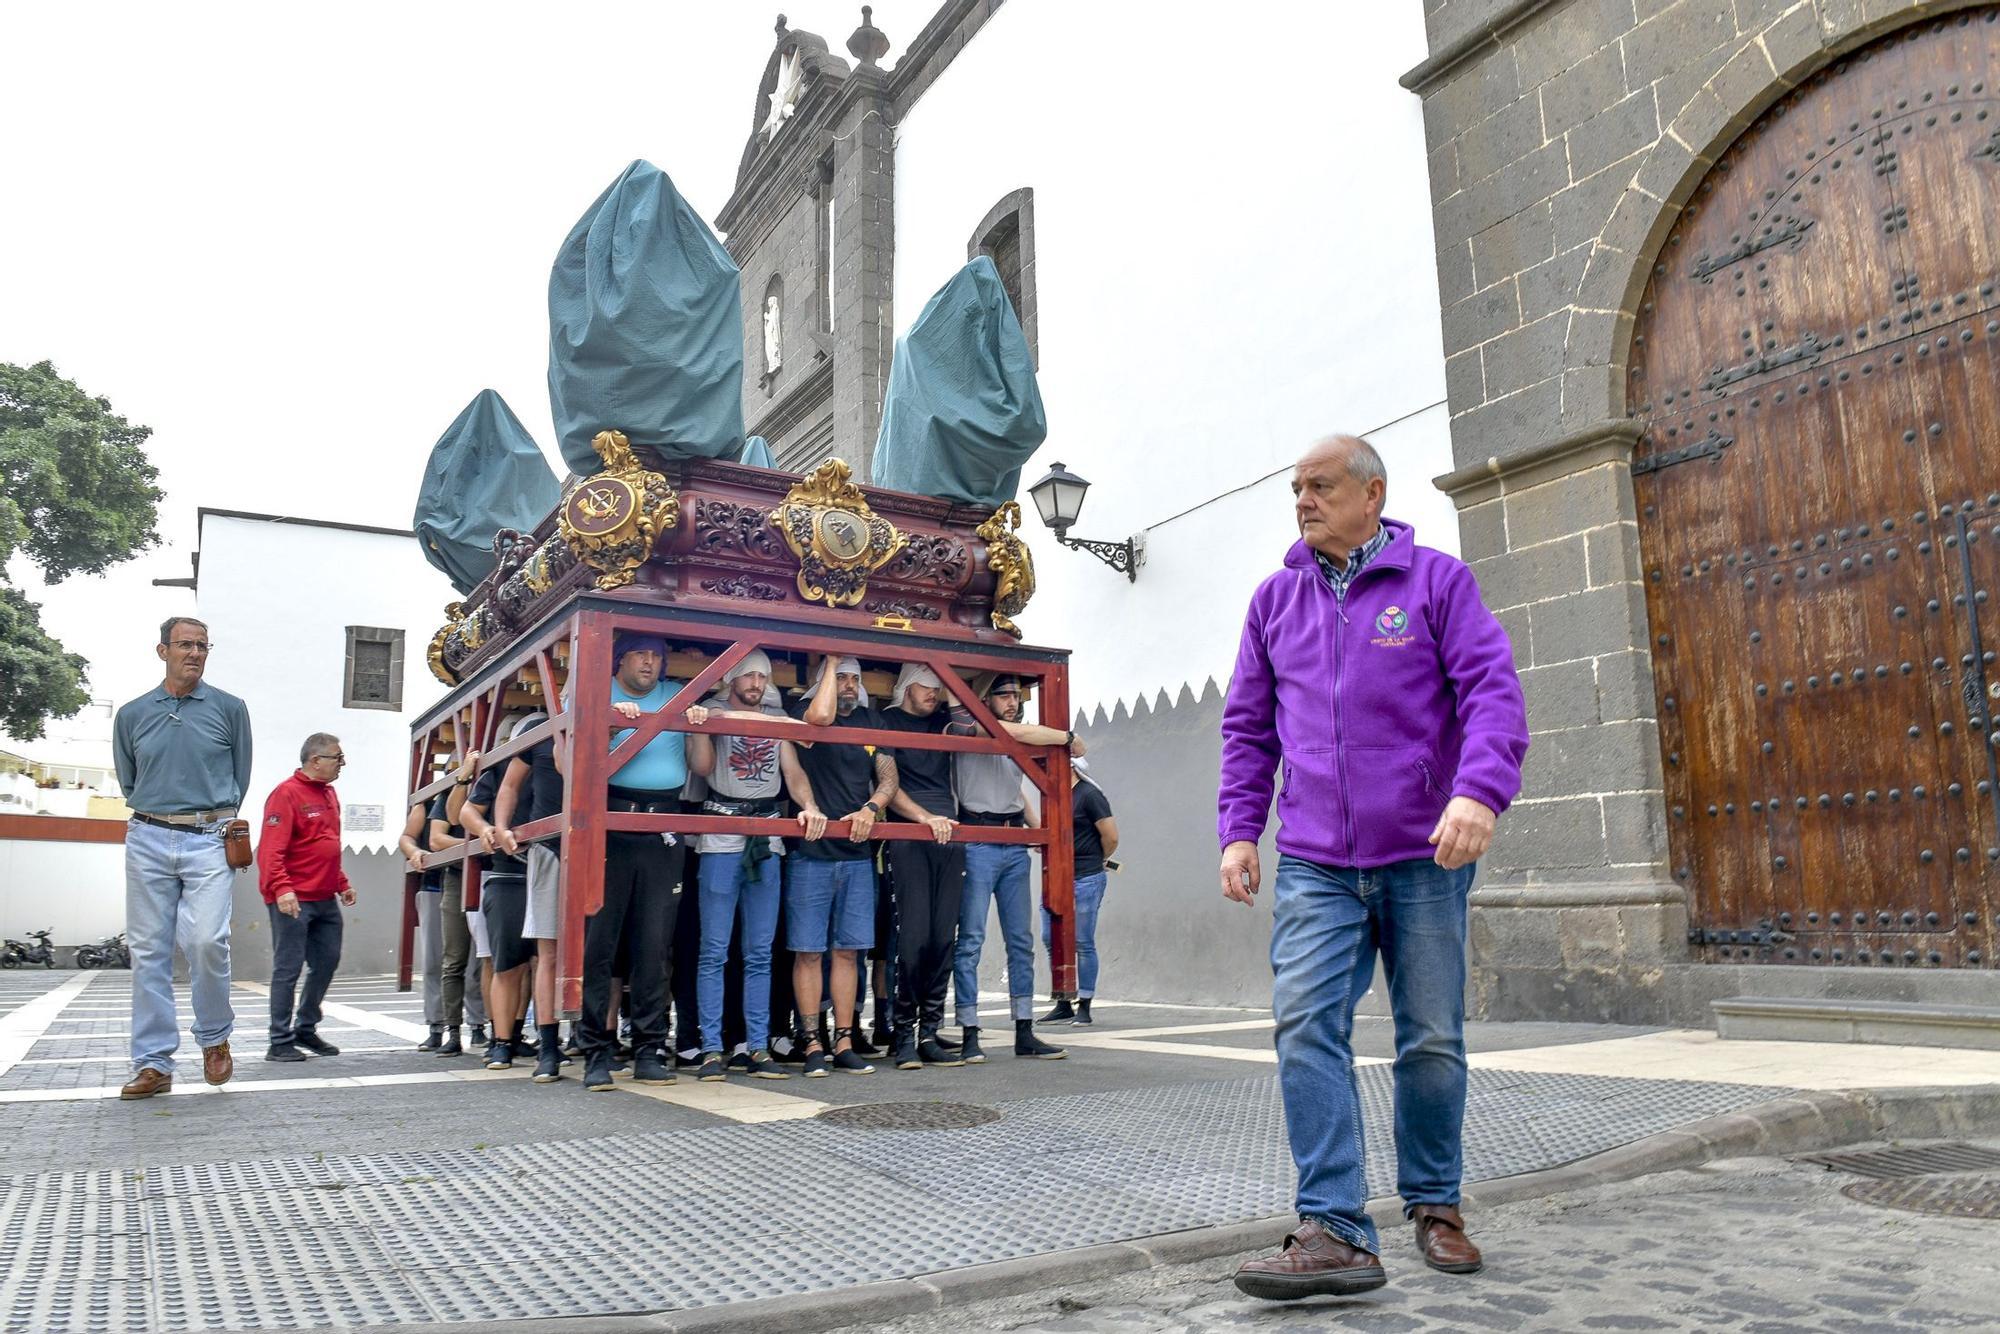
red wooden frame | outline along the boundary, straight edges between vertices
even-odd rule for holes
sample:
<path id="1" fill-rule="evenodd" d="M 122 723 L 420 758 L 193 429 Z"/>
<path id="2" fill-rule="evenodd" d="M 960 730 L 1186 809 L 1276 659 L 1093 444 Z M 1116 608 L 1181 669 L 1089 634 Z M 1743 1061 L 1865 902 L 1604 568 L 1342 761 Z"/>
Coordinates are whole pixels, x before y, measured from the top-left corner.
<path id="1" fill-rule="evenodd" d="M 1066 747 L 1026 745 L 1007 735 L 960 673 L 1005 672 L 1040 684 L 1040 714 L 1048 725 L 1069 727 L 1067 653 L 1059 650 L 992 646 L 881 632 L 847 632 L 750 617 L 690 611 L 614 596 L 580 598 L 564 615 L 544 621 L 414 725 L 409 776 L 412 803 L 448 790 L 469 749 L 479 749 L 483 770 L 552 737 L 562 750 L 567 777 L 563 812 L 513 827 L 521 843 L 559 835 L 559 1004 L 568 1018 L 580 1011 L 584 922 L 602 903 L 606 831 L 797 835 L 797 822 L 784 817 L 609 813 L 604 807 L 614 760 L 632 755 L 662 729 L 1005 755 L 1015 759 L 1042 799 L 1039 829 L 959 825 L 954 843 L 1025 844 L 1042 850 L 1042 899 L 1052 918 L 1050 950 L 1054 992 L 1070 996 L 1077 988 L 1074 947 L 1071 767 Z M 773 652 L 828 653 L 875 662 L 916 663 L 929 667 L 990 735 L 971 737 L 716 719 L 697 727 L 687 722 L 685 710 L 708 699 L 725 671 L 759 647 Z M 607 737 L 614 726 L 609 695 L 612 637 L 625 629 L 663 635 L 671 645 L 708 644 L 720 649 L 658 712 L 642 715 L 615 750 L 602 745 L 576 746 L 575 737 Z M 537 691 L 549 718 L 506 742 L 497 740 L 511 690 Z M 418 872 L 407 872 L 400 946 L 399 989 L 412 987 Z M 466 907 L 478 905 L 476 844 L 426 855 L 426 870 L 464 862 Z M 926 825 L 884 818 L 871 834 L 877 840 L 930 840 Z M 565 656 L 570 680 L 604 682 L 604 690 L 575 690 L 568 706 L 554 683 Z M 847 837 L 847 822 L 828 821 L 827 837 Z"/>

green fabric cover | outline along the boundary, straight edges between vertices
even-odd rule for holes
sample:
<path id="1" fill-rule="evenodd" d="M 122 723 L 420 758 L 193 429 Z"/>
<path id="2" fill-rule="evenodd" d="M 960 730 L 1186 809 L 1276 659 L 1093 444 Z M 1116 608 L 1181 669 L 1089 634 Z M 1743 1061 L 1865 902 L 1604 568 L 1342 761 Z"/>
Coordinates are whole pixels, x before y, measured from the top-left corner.
<path id="1" fill-rule="evenodd" d="M 427 561 L 446 575 L 461 594 L 470 592 L 494 567 L 493 537 L 503 527 L 529 532 L 556 506 L 561 490 L 552 469 L 526 429 L 496 391 L 481 390 L 435 443 L 427 463 L 412 523 Z"/>
<path id="2" fill-rule="evenodd" d="M 994 507 L 1017 496 L 1022 467 L 1047 436 L 1047 423 L 1026 338 L 991 259 L 981 256 L 970 262 L 939 290 L 896 345 L 872 469 L 876 486 Z"/>
<path id="3" fill-rule="evenodd" d="M 742 408 L 743 334 L 738 268 L 708 227 L 658 168 L 642 160 L 633 162 L 576 223 L 556 258 L 550 277 L 550 398 L 561 454 L 575 473 L 588 476 L 601 468 L 590 441 L 605 428 L 623 431 L 635 446 L 649 446 L 665 458 L 735 458 L 744 444 Z"/>
<path id="4" fill-rule="evenodd" d="M 742 452 L 736 461 L 745 465 L 773 469 L 777 466 L 768 443 L 762 436 L 752 435 L 747 438 Z"/>

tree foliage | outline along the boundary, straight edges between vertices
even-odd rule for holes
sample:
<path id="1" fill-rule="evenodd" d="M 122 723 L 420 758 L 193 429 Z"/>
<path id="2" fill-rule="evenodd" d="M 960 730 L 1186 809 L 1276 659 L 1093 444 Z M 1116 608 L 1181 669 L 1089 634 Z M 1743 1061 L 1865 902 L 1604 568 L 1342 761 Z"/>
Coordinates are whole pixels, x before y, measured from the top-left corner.
<path id="1" fill-rule="evenodd" d="M 154 484 L 158 473 L 142 450 L 151 428 L 129 424 L 105 399 L 89 395 L 45 361 L 29 367 L 0 363 L 0 567 L 18 549 L 40 566 L 47 581 L 56 582 L 78 573 L 96 574 L 158 544 L 155 515 L 162 493 Z"/>
<path id="2" fill-rule="evenodd" d="M 42 737 L 46 718 L 74 716 L 89 700 L 82 683 L 87 663 L 82 656 L 68 652 L 41 628 L 37 606 L 17 590 L 0 584 L 0 728 L 24 741 Z"/>
<path id="3" fill-rule="evenodd" d="M 91 396 L 45 361 L 28 367 L 0 362 L 0 727 L 25 740 L 40 737 L 46 718 L 72 716 L 89 700 L 82 684 L 88 661 L 63 649 L 41 626 L 38 605 L 6 584 L 5 565 L 17 551 L 37 565 L 48 583 L 79 574 L 97 574 L 158 544 L 156 471 L 142 448 L 152 431 L 120 417 L 105 398 Z"/>

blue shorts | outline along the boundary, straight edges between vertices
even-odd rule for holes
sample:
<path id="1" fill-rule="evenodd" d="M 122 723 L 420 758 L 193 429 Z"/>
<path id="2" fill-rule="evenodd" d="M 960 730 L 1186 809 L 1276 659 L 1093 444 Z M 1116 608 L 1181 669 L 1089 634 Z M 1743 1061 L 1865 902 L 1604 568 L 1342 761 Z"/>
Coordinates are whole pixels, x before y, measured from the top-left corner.
<path id="1" fill-rule="evenodd" d="M 797 855 L 787 856 L 786 921 L 786 947 L 796 953 L 821 954 L 830 947 L 837 950 L 867 950 L 874 944 L 876 886 L 872 859 L 819 860 Z"/>

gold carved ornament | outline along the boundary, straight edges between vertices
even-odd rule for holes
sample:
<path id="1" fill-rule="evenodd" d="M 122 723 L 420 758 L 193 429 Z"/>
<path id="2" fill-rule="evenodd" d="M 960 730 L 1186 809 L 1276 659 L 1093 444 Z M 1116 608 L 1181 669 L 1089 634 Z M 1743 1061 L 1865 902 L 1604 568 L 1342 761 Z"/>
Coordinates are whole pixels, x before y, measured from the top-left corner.
<path id="1" fill-rule="evenodd" d="M 604 591 L 631 584 L 637 568 L 647 560 L 657 539 L 679 522 L 679 498 L 661 474 L 646 469 L 635 455 L 625 434 L 614 430 L 600 431 L 592 442 L 606 470 L 576 482 L 566 490 L 558 510 L 559 534 L 581 561 L 598 572 L 595 586 Z"/>
<path id="2" fill-rule="evenodd" d="M 1031 553 L 1025 543 L 1015 535 L 1021 523 L 1021 511 L 1017 502 L 1009 500 L 974 532 L 988 543 L 988 564 L 998 580 L 991 620 L 996 628 L 1019 640 L 1023 633 L 1010 617 L 1020 614 L 1036 590 L 1036 578 Z"/>
<path id="3" fill-rule="evenodd" d="M 450 661 L 454 658 L 461 663 L 485 643 L 485 611 L 483 607 L 467 612 L 462 601 L 453 601 L 445 606 L 446 623 L 436 632 L 427 652 L 427 660 L 434 675 L 447 685 L 457 685 L 459 678 Z"/>
<path id="4" fill-rule="evenodd" d="M 801 564 L 796 583 L 801 596 L 836 608 L 858 604 L 865 596 L 868 576 L 899 554 L 909 538 L 872 510 L 861 488 L 852 482 L 849 464 L 831 457 L 792 487 L 784 502 L 772 510 L 772 518 L 788 547 Z"/>

